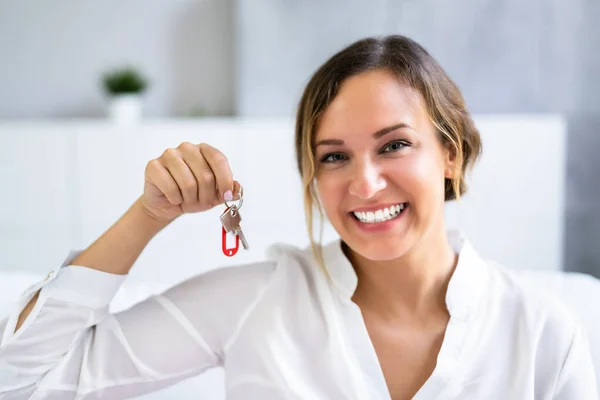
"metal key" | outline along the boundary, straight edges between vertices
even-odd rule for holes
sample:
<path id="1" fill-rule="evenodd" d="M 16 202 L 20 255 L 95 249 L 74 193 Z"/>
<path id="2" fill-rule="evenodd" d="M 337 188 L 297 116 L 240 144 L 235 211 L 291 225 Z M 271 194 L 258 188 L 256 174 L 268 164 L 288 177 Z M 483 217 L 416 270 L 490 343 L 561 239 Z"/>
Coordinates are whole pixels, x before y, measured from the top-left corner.
<path id="1" fill-rule="evenodd" d="M 242 243 L 243 248 L 248 251 L 249 245 L 244 235 L 240 226 L 240 223 L 242 219 L 237 206 L 234 205 L 225 210 L 225 211 L 220 218 L 222 224 L 224 228 L 227 233 L 232 232 L 237 235 L 238 235 Z"/>

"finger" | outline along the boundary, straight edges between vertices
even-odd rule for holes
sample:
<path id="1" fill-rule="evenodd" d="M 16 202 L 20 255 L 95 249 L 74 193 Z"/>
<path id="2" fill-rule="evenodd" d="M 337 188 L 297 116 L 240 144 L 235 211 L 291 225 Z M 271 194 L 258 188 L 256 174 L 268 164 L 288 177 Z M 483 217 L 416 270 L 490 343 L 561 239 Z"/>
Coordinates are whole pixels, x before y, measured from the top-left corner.
<path id="1" fill-rule="evenodd" d="M 200 151 L 209 165 L 215 176 L 216 180 L 216 186 L 219 199 L 224 200 L 225 193 L 229 191 L 233 191 L 233 177 L 228 160 L 223 153 L 222 153 L 217 149 L 207 144 L 204 143 L 199 145 Z"/>
<path id="2" fill-rule="evenodd" d="M 183 197 L 183 204 L 192 204 L 198 202 L 198 183 L 194 175 L 182 158 L 179 150 L 175 149 L 169 149 L 165 153 L 164 164 L 166 168 L 175 180 L 180 190 Z"/>
<path id="3" fill-rule="evenodd" d="M 160 192 L 163 193 L 169 202 L 174 205 L 178 205 L 182 203 L 183 199 L 182 194 L 176 182 L 168 170 L 156 159 L 154 159 L 147 164 L 146 171 L 148 182 L 157 187 Z"/>
<path id="4" fill-rule="evenodd" d="M 198 198 L 200 203 L 208 205 L 215 203 L 216 191 L 216 179 L 212 170 L 197 146 L 189 143 L 184 143 L 180 145 L 183 156 L 183 159 L 189 167 L 195 176 L 198 183 Z"/>

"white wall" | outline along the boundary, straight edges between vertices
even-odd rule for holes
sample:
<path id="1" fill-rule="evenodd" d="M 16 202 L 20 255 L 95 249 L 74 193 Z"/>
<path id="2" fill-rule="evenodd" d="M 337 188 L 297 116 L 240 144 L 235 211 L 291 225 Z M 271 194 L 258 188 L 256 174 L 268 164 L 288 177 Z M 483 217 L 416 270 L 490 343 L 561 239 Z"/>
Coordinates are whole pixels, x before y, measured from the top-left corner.
<path id="1" fill-rule="evenodd" d="M 103 90 L 99 85 L 101 74 L 105 69 L 129 63 L 139 67 L 152 81 L 147 95 L 146 114 L 154 117 L 181 116 L 201 106 L 212 115 L 231 115 L 233 111 L 233 0 L 132 0 L 76 1 L 70 0 L 32 1 L 0 0 L 0 119 L 101 116 L 105 113 Z"/>
<path id="2" fill-rule="evenodd" d="M 600 2 L 577 0 L 478 1 L 408 0 L 373 0 L 369 2 L 246 0 L 86 0 L 0 0 L 0 119 L 100 116 L 106 107 L 98 82 L 102 69 L 128 61 L 142 67 L 152 80 L 146 106 L 147 117 L 177 117 L 201 106 L 211 115 L 277 116 L 292 115 L 305 82 L 319 63 L 353 40 L 368 35 L 399 33 L 408 35 L 426 47 L 461 88 L 472 113 L 557 113 L 569 117 L 565 251 L 564 260 L 566 268 L 600 276 L 600 186 L 596 171 L 600 169 L 599 148 L 600 102 L 594 100 L 600 88 L 598 47 Z"/>
<path id="3" fill-rule="evenodd" d="M 208 142 L 220 149 L 228 156 L 235 177 L 244 185 L 243 228 L 253 249 L 229 259 L 221 254 L 219 217 L 222 206 L 201 214 L 189 215 L 176 221 L 156 237 L 142 254 L 129 276 L 133 280 L 174 283 L 186 277 L 219 266 L 261 259 L 269 244 L 279 241 L 305 246 L 308 242 L 305 229 L 300 182 L 295 169 L 292 120 L 230 120 L 150 121 L 132 128 L 119 128 L 103 122 L 41 123 L 0 123 L 0 181 L 4 183 L 0 201 L 0 268 L 46 272 L 56 267 L 70 248 L 81 248 L 90 244 L 116 220 L 142 192 L 144 168 L 148 161 L 159 156 L 168 147 L 176 147 L 181 141 Z M 514 268 L 561 269 L 564 179 L 564 123 L 559 117 L 511 116 L 476 116 L 475 120 L 481 131 L 485 148 L 482 159 L 471 178 L 471 190 L 460 203 L 448 205 L 448 226 L 462 228 L 484 255 Z M 335 232 L 328 227 L 325 240 L 335 238 Z"/>

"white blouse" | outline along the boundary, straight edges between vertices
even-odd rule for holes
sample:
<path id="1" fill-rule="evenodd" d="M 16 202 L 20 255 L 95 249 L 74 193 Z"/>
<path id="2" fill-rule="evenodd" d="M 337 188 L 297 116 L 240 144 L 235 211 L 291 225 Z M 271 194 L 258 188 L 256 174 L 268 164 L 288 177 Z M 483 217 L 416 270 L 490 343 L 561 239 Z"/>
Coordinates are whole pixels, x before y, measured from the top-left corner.
<path id="1" fill-rule="evenodd" d="M 11 316 L 0 324 L 0 399 L 124 399 L 163 388 L 214 367 L 224 368 L 228 400 L 309 399 L 390 399 L 382 371 L 359 309 L 351 300 L 358 279 L 338 240 L 324 246 L 324 256 L 333 284 L 324 276 L 309 250 L 279 244 L 271 247 L 267 261 L 244 266 L 223 268 L 194 277 L 113 316 L 107 306 L 126 277 L 70 264 L 77 253 L 72 254 L 57 272 L 25 292 Z M 449 237 L 460 258 L 450 282 L 446 299 L 450 317 L 435 369 L 413 399 L 550 399 L 579 400 L 598 399 L 592 363 L 584 330 L 568 310 L 552 296 L 522 288 L 507 269 L 482 261 L 469 242 L 454 232 Z M 13 333 L 20 311 L 40 287 L 39 300 L 20 331 Z"/>

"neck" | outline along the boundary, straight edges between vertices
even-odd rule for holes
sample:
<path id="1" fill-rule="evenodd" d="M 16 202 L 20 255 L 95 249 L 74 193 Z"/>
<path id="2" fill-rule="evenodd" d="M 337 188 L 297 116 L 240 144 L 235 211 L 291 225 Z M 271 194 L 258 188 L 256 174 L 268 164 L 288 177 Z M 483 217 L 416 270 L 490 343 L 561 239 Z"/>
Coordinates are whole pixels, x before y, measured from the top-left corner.
<path id="1" fill-rule="evenodd" d="M 349 255 L 358 277 L 358 285 L 352 300 L 360 304 L 361 308 L 390 318 L 400 316 L 421 316 L 425 313 L 447 313 L 445 298 L 448 285 L 458 259 L 448 241 L 444 227 L 431 231 L 429 237 L 425 237 L 408 252 L 398 259 L 381 261 L 375 261 L 367 259 L 349 250 Z"/>

